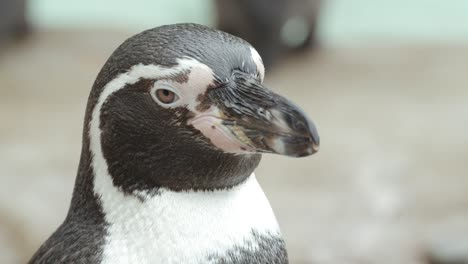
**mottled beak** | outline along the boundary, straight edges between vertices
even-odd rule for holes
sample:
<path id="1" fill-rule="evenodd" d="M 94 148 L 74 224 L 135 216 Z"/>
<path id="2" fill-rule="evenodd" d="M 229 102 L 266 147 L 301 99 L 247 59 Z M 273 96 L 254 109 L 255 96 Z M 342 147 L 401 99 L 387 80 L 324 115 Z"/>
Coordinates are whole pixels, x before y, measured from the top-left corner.
<path id="1" fill-rule="evenodd" d="M 193 125 L 200 130 L 218 147 L 228 152 L 239 153 L 247 152 L 272 153 L 295 157 L 302 157 L 311 155 L 318 151 L 320 143 L 319 136 L 315 125 L 299 107 L 289 100 L 265 87 L 252 76 L 239 72 L 234 75 L 235 81 L 207 92 L 207 100 L 218 109 L 217 114 L 203 115 L 194 119 Z"/>

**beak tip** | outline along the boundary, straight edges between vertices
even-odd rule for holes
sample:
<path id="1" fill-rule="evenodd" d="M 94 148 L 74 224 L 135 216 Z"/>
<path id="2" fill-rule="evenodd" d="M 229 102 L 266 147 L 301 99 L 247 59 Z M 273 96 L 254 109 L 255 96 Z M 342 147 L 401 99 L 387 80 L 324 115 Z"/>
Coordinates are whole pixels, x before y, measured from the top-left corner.
<path id="1" fill-rule="evenodd" d="M 313 143 L 312 146 L 313 153 L 311 154 L 318 152 L 320 148 L 319 144 Z"/>
<path id="2" fill-rule="evenodd" d="M 319 151 L 320 147 L 320 138 L 317 129 L 315 125 L 311 120 L 307 120 L 308 126 L 308 135 L 310 144 L 309 148 L 310 150 L 310 155 L 314 154 Z"/>
<path id="3" fill-rule="evenodd" d="M 313 143 L 312 143 L 305 153 L 301 155 L 299 155 L 299 157 L 303 157 L 312 155 L 318 152 L 320 148 L 319 144 L 316 144 L 315 142 Z"/>

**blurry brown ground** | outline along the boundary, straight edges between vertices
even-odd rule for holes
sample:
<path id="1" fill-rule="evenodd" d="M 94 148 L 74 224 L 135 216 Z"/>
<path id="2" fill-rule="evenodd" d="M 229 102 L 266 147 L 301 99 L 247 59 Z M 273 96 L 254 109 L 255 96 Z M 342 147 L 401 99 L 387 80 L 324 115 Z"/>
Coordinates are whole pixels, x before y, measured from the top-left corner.
<path id="1" fill-rule="evenodd" d="M 291 263 L 423 263 L 429 241 L 441 234 L 455 230 L 468 231 L 468 44 L 376 44 L 353 48 L 325 48 L 317 53 L 290 57 L 273 70 L 267 72 L 267 83 L 302 106 L 315 120 L 321 136 L 321 150 L 315 157 L 299 159 L 265 155 L 257 175 L 276 213 L 288 245 Z M 99 69 L 110 54 L 129 34 L 112 32 L 41 32 L 33 35 L 25 42 L 9 46 L 0 55 L 0 263 L 24 263 L 39 245 L 63 220 L 68 207 L 80 153 L 83 114 L 89 90 Z"/>

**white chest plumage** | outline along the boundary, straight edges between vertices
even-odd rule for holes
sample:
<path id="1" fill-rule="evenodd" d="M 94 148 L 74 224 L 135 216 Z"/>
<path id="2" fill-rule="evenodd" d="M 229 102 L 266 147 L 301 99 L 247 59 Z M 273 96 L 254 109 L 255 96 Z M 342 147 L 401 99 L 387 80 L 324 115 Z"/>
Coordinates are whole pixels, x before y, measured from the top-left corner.
<path id="1" fill-rule="evenodd" d="M 252 232 L 268 235 L 279 235 L 279 229 L 273 213 L 269 204 L 254 175 L 251 175 L 247 181 L 231 190 L 202 192 L 174 192 L 163 190 L 160 194 L 148 199 L 143 202 L 133 196 L 126 196 L 113 187 L 114 191 L 107 189 L 105 193 L 101 193 L 101 200 L 106 220 L 109 224 L 101 263 L 207 263 L 208 257 L 214 255 L 221 256 L 236 246 L 249 247 L 254 250 L 256 246 Z"/>

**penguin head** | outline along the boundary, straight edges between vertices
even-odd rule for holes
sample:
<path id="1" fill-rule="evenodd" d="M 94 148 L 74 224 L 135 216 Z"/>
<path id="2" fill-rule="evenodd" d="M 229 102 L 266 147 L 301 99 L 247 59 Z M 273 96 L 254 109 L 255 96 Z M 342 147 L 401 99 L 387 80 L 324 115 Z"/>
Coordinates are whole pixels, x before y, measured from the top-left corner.
<path id="1" fill-rule="evenodd" d="M 309 156 L 318 150 L 319 138 L 315 127 L 300 108 L 284 97 L 262 85 L 265 70 L 261 59 L 255 49 L 246 42 L 229 34 L 196 24 L 177 24 L 158 27 L 145 31 L 126 40 L 111 56 L 101 70 L 94 84 L 88 103 L 87 120 L 89 147 L 96 171 L 104 167 L 112 177 L 114 184 L 126 192 L 149 190 L 162 187 L 174 190 L 227 188 L 238 184 L 251 174 L 258 164 L 262 153 L 273 153 L 296 157 Z M 96 165 L 101 157 L 105 164 Z"/>

